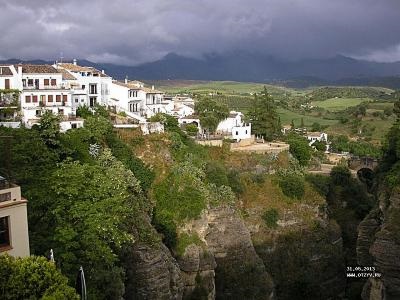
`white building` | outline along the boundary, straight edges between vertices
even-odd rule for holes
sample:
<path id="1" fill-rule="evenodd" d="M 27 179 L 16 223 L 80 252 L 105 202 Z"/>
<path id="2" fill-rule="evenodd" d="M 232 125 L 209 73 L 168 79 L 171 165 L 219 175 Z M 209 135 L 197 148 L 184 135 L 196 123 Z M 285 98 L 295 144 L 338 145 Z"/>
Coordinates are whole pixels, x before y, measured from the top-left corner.
<path id="1" fill-rule="evenodd" d="M 146 122 L 146 119 L 151 117 L 158 113 L 167 113 L 167 107 L 169 103 L 164 102 L 163 98 L 164 94 L 163 92 L 155 90 L 153 85 L 152 88 L 145 87 L 144 84 L 138 81 L 128 81 L 126 78 L 125 81 L 113 81 L 110 87 L 110 97 L 109 106 L 114 107 L 117 112 L 124 111 L 128 116 L 137 120 L 141 123 Z"/>
<path id="2" fill-rule="evenodd" d="M 323 142 L 328 142 L 328 135 L 326 133 L 322 132 L 309 132 L 308 134 L 307 132 L 307 137 L 310 146 L 316 142 L 316 141 Z"/>
<path id="3" fill-rule="evenodd" d="M 77 127 L 83 127 L 83 120 L 76 120 L 76 107 L 72 107 L 72 97 L 73 91 L 63 82 L 63 74 L 57 71 L 53 66 L 47 65 L 22 65 L 18 67 L 18 72 L 22 79 L 22 84 L 20 96 L 20 102 L 22 113 L 22 120 L 28 128 L 35 124 L 39 123 L 42 114 L 46 111 L 50 111 L 54 114 L 59 115 L 66 123 L 70 120 L 78 124 Z"/>
<path id="4" fill-rule="evenodd" d="M 73 60 L 73 63 L 57 63 L 53 66 L 59 69 L 64 69 L 77 80 L 70 79 L 70 84 L 74 82 L 78 84 L 73 86 L 74 90 L 78 92 L 73 94 L 77 95 L 87 95 L 87 101 L 86 105 L 92 107 L 98 104 L 107 106 L 108 104 L 110 92 L 110 87 L 112 82 L 112 78 L 110 76 L 106 75 L 104 71 L 100 71 L 92 67 L 79 66 L 76 60 Z M 82 98 L 77 97 L 80 104 Z"/>
<path id="5" fill-rule="evenodd" d="M 189 124 L 191 124 L 196 125 L 199 131 L 199 133 L 202 133 L 202 130 L 200 122 L 199 116 L 195 115 L 190 115 L 178 119 L 178 122 L 180 126 L 185 126 Z"/>
<path id="6" fill-rule="evenodd" d="M 229 136 L 238 141 L 243 139 L 247 139 L 251 138 L 251 124 L 245 124 L 242 119 L 243 117 L 243 113 L 234 111 L 230 111 L 229 117 L 219 123 L 215 133 L 219 134 Z"/>
<path id="7" fill-rule="evenodd" d="M 26 257 L 30 255 L 28 230 L 27 211 L 27 200 L 21 197 L 21 192 L 20 187 L 9 183 L 2 177 L 0 175 L 0 255 L 4 254 L 8 254 L 15 257 Z"/>

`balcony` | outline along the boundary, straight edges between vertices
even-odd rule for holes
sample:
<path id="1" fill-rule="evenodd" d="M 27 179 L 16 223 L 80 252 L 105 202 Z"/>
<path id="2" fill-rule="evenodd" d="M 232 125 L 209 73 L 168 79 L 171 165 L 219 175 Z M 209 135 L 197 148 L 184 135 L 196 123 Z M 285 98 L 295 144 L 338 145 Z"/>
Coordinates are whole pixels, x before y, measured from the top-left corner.
<path id="1" fill-rule="evenodd" d="M 63 90 L 67 89 L 64 85 L 60 84 L 58 85 L 31 85 L 23 86 L 23 90 Z"/>

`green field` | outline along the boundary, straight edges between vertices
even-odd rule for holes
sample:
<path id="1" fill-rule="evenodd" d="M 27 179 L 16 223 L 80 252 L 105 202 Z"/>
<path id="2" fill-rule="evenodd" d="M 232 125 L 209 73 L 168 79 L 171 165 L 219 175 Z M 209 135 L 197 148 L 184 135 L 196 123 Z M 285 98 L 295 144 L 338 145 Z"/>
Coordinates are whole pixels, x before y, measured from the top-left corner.
<path id="1" fill-rule="evenodd" d="M 330 120 L 312 116 L 307 116 L 296 113 L 282 108 L 278 108 L 278 112 L 280 116 L 282 125 L 287 125 L 291 124 L 292 119 L 294 122 L 295 126 L 300 126 L 301 122 L 302 117 L 303 119 L 305 127 L 306 126 L 310 126 L 314 123 L 318 123 L 322 125 L 333 125 L 338 123 L 338 120 Z"/>
<path id="2" fill-rule="evenodd" d="M 187 94 L 191 95 L 195 98 L 199 95 L 208 96 L 212 97 L 215 101 L 226 104 L 232 110 L 237 110 L 246 114 L 251 107 L 254 94 L 262 91 L 265 85 L 270 94 L 278 103 L 289 104 L 289 107 L 293 104 L 303 103 L 308 101 L 312 95 L 314 99 L 311 104 L 316 107 L 325 109 L 321 116 L 315 110 L 307 115 L 303 115 L 301 110 L 295 108 L 285 109 L 284 105 L 280 105 L 278 109 L 282 125 L 290 125 L 293 119 L 295 126 L 299 127 L 302 118 L 305 126 L 310 127 L 314 123 L 319 123 L 320 125 L 327 126 L 326 131 L 331 135 L 344 134 L 351 137 L 355 136 L 354 128 L 352 128 L 352 118 L 350 118 L 349 123 L 341 124 L 338 116 L 348 108 L 356 106 L 364 102 L 368 102 L 367 116 L 362 121 L 361 126 L 368 126 L 372 132 L 368 135 L 373 143 L 379 143 L 387 132 L 393 122 L 392 117 L 382 120 L 380 116 L 372 116 L 374 112 L 383 112 L 385 108 L 393 108 L 393 102 L 384 102 L 378 99 L 382 92 L 387 93 L 391 90 L 377 88 L 365 87 L 334 87 L 299 89 L 295 89 L 260 83 L 256 83 L 224 81 L 168 80 L 161 81 L 145 82 L 154 85 L 160 90 L 164 90 L 167 94 Z M 322 115 L 330 116 L 339 119 L 325 119 Z"/>
<path id="3" fill-rule="evenodd" d="M 333 98 L 322 101 L 316 101 L 312 102 L 312 105 L 318 107 L 323 108 L 327 110 L 332 112 L 339 111 L 346 109 L 346 108 L 356 106 L 364 102 L 372 101 L 372 99 L 368 98 Z"/>
<path id="4" fill-rule="evenodd" d="M 278 86 L 259 83 L 238 82 L 232 81 L 213 81 L 169 80 L 165 80 L 161 81 L 151 82 L 151 83 L 156 85 L 158 89 L 162 90 L 168 93 L 197 93 L 204 94 L 213 93 L 217 92 L 229 95 L 241 94 L 245 94 L 256 93 L 262 91 L 265 85 L 271 94 L 284 94 L 288 92 L 292 92 L 293 90 Z"/>

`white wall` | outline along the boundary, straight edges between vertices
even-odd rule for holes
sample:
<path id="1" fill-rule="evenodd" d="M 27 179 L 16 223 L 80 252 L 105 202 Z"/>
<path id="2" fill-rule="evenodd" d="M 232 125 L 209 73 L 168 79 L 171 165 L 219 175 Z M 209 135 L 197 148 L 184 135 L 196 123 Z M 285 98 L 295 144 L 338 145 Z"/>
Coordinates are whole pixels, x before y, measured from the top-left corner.
<path id="1" fill-rule="evenodd" d="M 249 125 L 241 126 L 236 126 L 232 127 L 232 138 L 238 141 L 243 139 L 247 139 L 251 138 L 251 124 L 247 124 Z"/>

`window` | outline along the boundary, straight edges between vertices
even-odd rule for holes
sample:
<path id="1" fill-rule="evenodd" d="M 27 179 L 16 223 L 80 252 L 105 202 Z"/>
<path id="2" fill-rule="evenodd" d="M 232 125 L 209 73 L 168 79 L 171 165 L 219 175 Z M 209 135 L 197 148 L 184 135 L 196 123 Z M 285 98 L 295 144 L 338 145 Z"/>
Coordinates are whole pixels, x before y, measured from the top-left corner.
<path id="1" fill-rule="evenodd" d="M 46 96 L 45 95 L 41 95 L 40 98 L 41 103 L 44 104 L 45 104 L 46 100 Z"/>
<path id="2" fill-rule="evenodd" d="M 64 115 L 64 110 L 63 109 L 59 109 L 58 112 L 59 115 Z"/>
<path id="3" fill-rule="evenodd" d="M 26 87 L 26 82 L 27 84 L 26 79 L 24 79 L 22 80 L 23 84 L 23 87 Z"/>
<path id="4" fill-rule="evenodd" d="M 50 84 L 50 80 L 48 79 L 44 79 L 44 84 L 45 86 L 49 86 Z"/>
<path id="5" fill-rule="evenodd" d="M 82 89 L 85 89 L 85 85 L 82 85 Z"/>
<path id="6" fill-rule="evenodd" d="M 245 133 L 246 134 L 249 132 L 246 130 Z"/>
<path id="7" fill-rule="evenodd" d="M 56 95 L 56 102 L 61 102 L 61 95 Z"/>
<path id="8" fill-rule="evenodd" d="M 31 101 L 31 96 L 25 96 L 25 101 L 26 103 L 30 103 Z"/>
<path id="9" fill-rule="evenodd" d="M 28 86 L 33 86 L 33 79 L 28 79 Z"/>
<path id="10" fill-rule="evenodd" d="M 71 126 L 72 129 L 76 129 L 77 128 L 77 124 L 76 123 L 72 123 Z"/>
<path id="11" fill-rule="evenodd" d="M 35 114 L 37 117 L 41 116 L 41 110 L 36 110 Z"/>
<path id="12" fill-rule="evenodd" d="M 236 133 L 237 136 L 239 134 L 237 130 Z"/>
<path id="13" fill-rule="evenodd" d="M 0 220 L 0 248 L 7 247 L 11 246 L 10 240 L 9 223 L 9 217 L 1 217 Z"/>
<path id="14" fill-rule="evenodd" d="M 10 201 L 11 199 L 11 192 L 6 193 L 0 194 L 0 202 Z"/>
<path id="15" fill-rule="evenodd" d="M 62 98 L 63 98 L 63 102 L 67 102 L 68 98 L 68 96 L 67 95 L 63 95 Z"/>
<path id="16" fill-rule="evenodd" d="M 48 95 L 48 102 L 53 102 L 53 95 Z"/>
<path id="17" fill-rule="evenodd" d="M 79 99 L 77 98 L 75 98 L 75 103 L 78 103 L 79 101 Z"/>
<path id="18" fill-rule="evenodd" d="M 97 94 L 97 84 L 90 84 L 89 86 L 89 90 L 90 94 Z"/>
<path id="19" fill-rule="evenodd" d="M 32 101 L 33 103 L 37 103 L 38 101 L 38 96 L 37 95 L 33 95 L 32 97 Z"/>
<path id="20" fill-rule="evenodd" d="M 52 86 L 56 86 L 56 79 L 51 79 L 51 84 Z"/>

